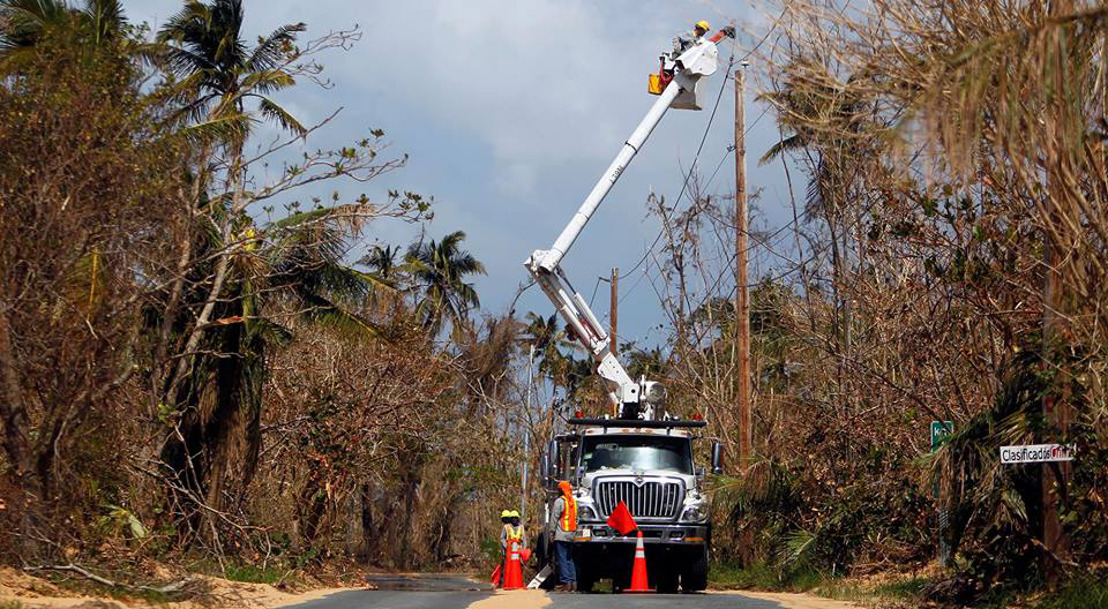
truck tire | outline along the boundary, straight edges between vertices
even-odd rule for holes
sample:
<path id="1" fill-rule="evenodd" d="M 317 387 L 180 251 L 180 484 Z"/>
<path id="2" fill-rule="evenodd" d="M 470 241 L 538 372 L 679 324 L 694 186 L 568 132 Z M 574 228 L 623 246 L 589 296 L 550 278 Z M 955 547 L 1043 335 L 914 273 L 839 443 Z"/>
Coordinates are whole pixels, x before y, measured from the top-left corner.
<path id="1" fill-rule="evenodd" d="M 539 535 L 536 540 L 534 551 L 536 562 L 539 566 L 554 562 L 553 561 L 550 544 L 545 535 Z"/>
<path id="2" fill-rule="evenodd" d="M 699 592 L 707 589 L 708 569 L 707 551 L 700 556 L 681 574 L 681 587 L 684 592 Z"/>
<path id="3" fill-rule="evenodd" d="M 666 565 L 666 568 L 661 572 L 655 575 L 655 586 L 658 593 L 663 594 L 676 594 L 678 591 L 678 573 L 673 566 Z"/>

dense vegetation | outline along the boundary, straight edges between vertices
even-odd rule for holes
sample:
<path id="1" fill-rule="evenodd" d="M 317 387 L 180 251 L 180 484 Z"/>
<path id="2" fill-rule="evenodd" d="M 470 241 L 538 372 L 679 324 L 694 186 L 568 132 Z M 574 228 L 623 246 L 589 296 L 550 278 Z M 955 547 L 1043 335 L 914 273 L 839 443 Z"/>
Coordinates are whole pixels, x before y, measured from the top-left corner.
<path id="1" fill-rule="evenodd" d="M 284 89 L 324 82 L 317 56 L 355 44 L 358 31 L 338 32 L 303 41 L 304 24 L 286 25 L 248 45 L 240 1 L 189 2 L 155 34 L 129 23 L 117 1 L 96 0 L 74 9 L 62 2 L 7 0 L 0 5 L 0 362 L 3 439 L 0 552 L 12 564 L 96 563 L 151 556 L 165 560 L 195 560 L 229 569 L 242 562 L 286 568 L 315 563 L 336 552 L 378 565 L 412 568 L 474 553 L 495 524 L 475 497 L 492 497 L 509 483 L 498 473 L 506 440 L 503 400 L 509 387 L 499 383 L 517 346 L 517 325 L 472 320 L 479 303 L 470 278 L 485 271 L 459 232 L 409 246 L 364 248 L 367 231 L 381 222 L 427 222 L 433 212 L 431 199 L 407 191 L 342 196 L 338 186 L 367 183 L 404 165 L 380 131 L 369 132 L 337 150 L 316 150 L 309 142 L 332 121 L 304 125 L 274 98 Z"/>
<path id="2" fill-rule="evenodd" d="M 1106 8 L 1090 3 L 919 2 L 884 0 L 866 4 L 806 2 L 784 4 L 764 60 L 762 100 L 776 113 L 781 142 L 757 153 L 763 163 L 781 163 L 803 200 L 792 202 L 794 223 L 753 236 L 755 251 L 771 261 L 771 270 L 751 285 L 755 400 L 755 458 L 739 467 L 740 478 L 724 483 L 720 517 L 730 518 L 722 553 L 772 567 L 781 578 L 814 572 L 823 576 L 919 566 L 936 558 L 941 537 L 953 550 L 953 570 L 926 590 L 931 596 L 961 602 L 1033 588 L 1054 577 L 1084 576 L 1108 555 L 1106 351 L 1108 222 L 1105 134 Z M 732 210 L 726 201 L 703 195 L 692 207 L 653 202 L 665 225 L 669 255 L 659 276 L 674 328 L 665 369 L 684 400 L 704 404 L 735 455 L 734 290 L 728 261 L 734 258 Z M 1074 442 L 1080 456 L 1070 465 L 1000 465 L 1000 445 Z M 954 421 L 954 437 L 932 456 L 928 428 L 931 421 Z M 1045 547 L 1043 523 L 1061 522 L 1063 543 Z M 949 516 L 949 527 L 939 527 L 939 510 Z"/>
<path id="3" fill-rule="evenodd" d="M 357 43 L 357 30 L 306 39 L 304 24 L 291 24 L 259 38 L 244 30 L 239 0 L 190 1 L 156 33 L 130 23 L 115 0 L 90 0 L 77 9 L 59 0 L 1 0 L 0 11 L 0 528 L 0 558 L 15 565 L 113 564 L 149 558 L 236 569 L 317 567 L 340 556 L 376 566 L 414 568 L 473 562 L 495 531 L 494 511 L 518 504 L 520 459 L 534 466 L 558 408 L 605 409 L 603 392 L 553 316 L 480 315 L 472 277 L 485 271 L 459 231 L 403 247 L 367 244 L 381 222 L 428 223 L 434 201 L 415 192 L 375 192 L 374 179 L 405 166 L 378 130 L 333 151 L 310 144 L 333 120 L 305 125 L 278 103 L 281 90 L 324 82 L 319 57 Z M 791 201 L 794 222 L 752 238 L 755 251 L 774 261 L 751 285 L 755 456 L 718 480 L 716 557 L 779 582 L 922 566 L 934 560 L 941 536 L 952 552 L 951 568 L 920 587 L 933 597 L 964 603 L 1035 588 L 1055 577 L 1083 580 L 1108 558 L 1107 340 L 1108 180 L 1108 9 L 1090 4 L 877 1 L 866 5 L 788 2 L 764 48 L 763 101 L 776 116 L 782 139 L 761 160 L 782 165 L 802 201 Z M 648 201 L 664 228 L 661 252 L 647 266 L 669 320 L 665 344 L 647 351 L 624 345 L 631 372 L 665 379 L 678 414 L 704 411 L 730 456 L 737 455 L 732 202 L 693 180 L 691 205 Z M 1069 466 L 1000 466 L 1000 444 L 1074 442 L 1080 457 Z M 558 402 L 522 409 L 528 360 Z M 932 420 L 955 422 L 951 440 L 931 454 L 927 429 Z M 1056 512 L 1066 544 L 1048 548 L 1040 540 Z M 367 195 L 345 196 L 350 184 L 366 184 Z"/>

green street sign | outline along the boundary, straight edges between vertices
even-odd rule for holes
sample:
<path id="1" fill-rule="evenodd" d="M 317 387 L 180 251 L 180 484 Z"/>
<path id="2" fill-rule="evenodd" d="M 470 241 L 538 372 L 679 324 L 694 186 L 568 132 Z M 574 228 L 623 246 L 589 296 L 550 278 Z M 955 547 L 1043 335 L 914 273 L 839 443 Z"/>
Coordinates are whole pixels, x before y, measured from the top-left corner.
<path id="1" fill-rule="evenodd" d="M 935 451 L 948 440 L 954 430 L 954 425 L 953 421 L 932 421 L 930 425 L 931 451 Z"/>

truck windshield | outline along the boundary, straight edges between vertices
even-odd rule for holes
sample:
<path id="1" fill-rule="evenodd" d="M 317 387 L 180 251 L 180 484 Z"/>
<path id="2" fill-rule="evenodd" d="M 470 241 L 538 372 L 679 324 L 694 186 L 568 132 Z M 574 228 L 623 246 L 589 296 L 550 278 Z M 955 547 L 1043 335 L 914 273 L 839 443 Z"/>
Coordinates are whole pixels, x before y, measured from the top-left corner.
<path id="1" fill-rule="evenodd" d="M 584 438 L 582 462 L 586 472 L 594 472 L 615 469 L 629 469 L 642 471 L 659 470 L 689 475 L 693 470 L 690 444 L 687 438 L 656 436 L 595 436 Z"/>

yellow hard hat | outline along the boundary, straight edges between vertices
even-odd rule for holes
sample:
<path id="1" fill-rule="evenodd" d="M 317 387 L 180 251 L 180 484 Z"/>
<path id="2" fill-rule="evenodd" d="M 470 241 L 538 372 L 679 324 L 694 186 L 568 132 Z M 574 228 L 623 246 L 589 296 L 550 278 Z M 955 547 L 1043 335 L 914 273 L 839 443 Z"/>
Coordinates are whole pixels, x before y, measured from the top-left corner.
<path id="1" fill-rule="evenodd" d="M 512 516 L 512 512 L 508 510 L 503 510 L 500 517 L 503 519 L 504 518 L 509 518 Z"/>
<path id="2" fill-rule="evenodd" d="M 706 32 L 710 30 L 710 25 L 706 20 L 701 20 L 695 23 L 695 27 L 703 30 Z"/>
<path id="3" fill-rule="evenodd" d="M 510 513 L 510 517 L 517 518 L 521 517 L 520 516 L 520 512 L 516 510 L 512 510 Z"/>

